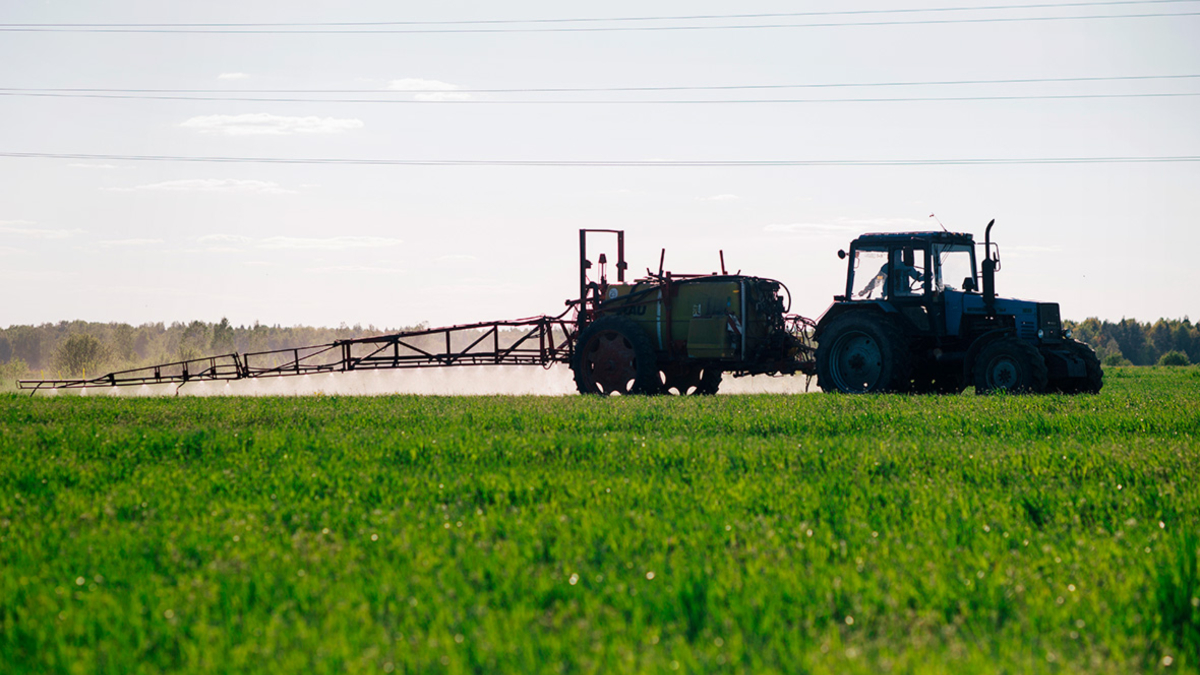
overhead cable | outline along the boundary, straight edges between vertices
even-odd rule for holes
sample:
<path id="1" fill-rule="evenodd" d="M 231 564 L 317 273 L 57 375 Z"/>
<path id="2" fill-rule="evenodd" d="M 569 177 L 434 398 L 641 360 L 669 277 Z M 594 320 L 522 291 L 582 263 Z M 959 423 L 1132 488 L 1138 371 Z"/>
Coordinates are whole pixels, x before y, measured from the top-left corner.
<path id="1" fill-rule="evenodd" d="M 1161 75 L 1098 76 L 1042 78 L 904 81 L 736 85 L 658 86 L 482 88 L 425 89 L 419 88 L 391 89 L 237 89 L 125 88 L 102 88 L 68 87 L 50 88 L 0 87 L 0 92 L 28 93 L 183 94 L 271 94 L 284 93 L 307 94 L 356 94 L 401 95 L 428 93 L 442 94 L 505 93 L 568 93 L 692 91 L 755 90 L 816 88 L 847 88 L 1019 84 L 1162 80 L 1200 78 L 1200 74 L 1167 74 Z"/>
<path id="2" fill-rule="evenodd" d="M 946 96 L 914 97 L 772 99 L 705 99 L 601 100 L 593 99 L 575 100 L 557 99 L 553 100 L 439 99 L 285 98 L 279 97 L 255 97 L 121 94 L 39 93 L 0 91 L 0 96 L 20 97 L 114 99 L 213 101 L 311 103 L 395 104 L 412 105 L 456 105 L 460 106 L 489 105 L 654 105 L 761 104 L 871 103 L 1048 100 L 1155 98 L 1175 98 L 1200 96 L 1200 92 L 1167 92 L 1051 95 Z"/>
<path id="3" fill-rule="evenodd" d="M 0 32 L 51 33 L 128 33 L 286 35 L 337 34 L 484 34 L 515 33 L 547 33 L 646 32 L 847 27 L 1004 23 L 1149 18 L 1174 18 L 1200 16 L 1200 12 L 1164 12 L 1160 13 L 1053 16 L 966 18 L 890 21 L 706 25 L 542 27 L 510 28 L 353 28 L 295 28 L 281 29 L 171 28 L 115 27 L 26 27 L 11 25 L 0 26 Z"/>
<path id="4" fill-rule="evenodd" d="M 1200 161 L 1200 155 L 1154 156 L 944 158 L 812 160 L 447 160 L 423 159 L 320 158 L 238 157 L 113 154 L 8 152 L 0 151 L 0 157 L 22 159 L 64 159 L 77 160 L 228 163 L 293 164 L 367 166 L 389 165 L 396 166 L 554 167 L 628 167 L 632 168 L 737 167 L 874 166 L 974 165 L 1108 164 L 1127 163 L 1179 163 Z"/>
<path id="5" fill-rule="evenodd" d="M 168 23 L 3 23 L 0 27 L 25 28 L 227 28 L 413 26 L 575 23 L 610 22 L 683 21 L 785 18 L 916 13 L 998 11 L 1025 9 L 1065 9 L 1082 7 L 1172 4 L 1198 1 L 1194 0 L 1097 0 L 1067 3 L 1063 2 L 1007 5 L 899 8 L 886 9 L 761 13 L 616 17 L 456 20 L 428 21 L 365 21 L 343 22 Z"/>

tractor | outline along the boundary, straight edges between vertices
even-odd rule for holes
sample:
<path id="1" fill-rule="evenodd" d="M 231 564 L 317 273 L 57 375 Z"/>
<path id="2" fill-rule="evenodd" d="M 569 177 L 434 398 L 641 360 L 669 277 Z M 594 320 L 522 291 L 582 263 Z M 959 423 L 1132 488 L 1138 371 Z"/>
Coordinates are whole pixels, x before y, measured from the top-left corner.
<path id="1" fill-rule="evenodd" d="M 845 290 L 818 320 L 815 331 L 817 384 L 826 392 L 858 393 L 875 392 L 958 393 L 973 384 L 976 393 L 1097 393 L 1102 387 L 1102 369 L 1094 351 L 1062 329 L 1058 304 L 996 297 L 994 278 L 1000 268 L 999 247 L 990 241 L 994 219 L 986 227 L 981 275 L 976 270 L 976 244 L 971 234 L 942 231 L 861 235 L 837 255 L 848 261 Z"/>

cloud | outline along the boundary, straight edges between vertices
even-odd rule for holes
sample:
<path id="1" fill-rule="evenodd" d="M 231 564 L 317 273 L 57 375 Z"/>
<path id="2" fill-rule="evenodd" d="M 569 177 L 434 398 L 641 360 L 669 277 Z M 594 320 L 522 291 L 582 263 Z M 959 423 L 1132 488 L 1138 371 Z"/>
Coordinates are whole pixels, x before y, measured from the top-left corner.
<path id="1" fill-rule="evenodd" d="M 731 194 L 719 194 L 712 196 L 701 198 L 702 201 L 735 201 L 740 199 L 739 195 Z"/>
<path id="2" fill-rule="evenodd" d="M 62 229 L 56 230 L 27 227 L 36 224 L 30 221 L 18 220 L 12 221 L 0 221 L 0 234 L 6 234 L 41 239 L 64 239 L 84 231 L 77 229 L 66 230 Z"/>
<path id="3" fill-rule="evenodd" d="M 11 247 L 0 246 L 0 255 L 19 255 L 27 253 L 25 250 Z"/>
<path id="4" fill-rule="evenodd" d="M 221 233 L 214 233 L 195 238 L 198 243 L 217 245 L 204 249 L 210 252 L 241 252 L 246 248 L 274 250 L 312 250 L 335 251 L 366 248 L 375 248 L 395 246 L 403 243 L 401 239 L 367 236 L 340 236 L 325 238 L 312 238 L 276 236 L 259 239 L 242 235 Z"/>
<path id="5" fill-rule="evenodd" d="M 450 263 L 472 262 L 477 260 L 476 256 L 465 254 L 450 254 L 441 256 L 435 259 L 437 262 Z"/>
<path id="6" fill-rule="evenodd" d="M 304 272 L 315 273 L 343 273 L 366 274 L 400 274 L 404 271 L 398 268 L 352 265 L 344 265 L 340 266 L 335 266 L 315 267 L 305 268 Z"/>
<path id="7" fill-rule="evenodd" d="M 117 240 L 105 240 L 98 242 L 101 246 L 106 248 L 119 247 L 135 247 L 162 244 L 165 241 L 161 239 L 137 238 Z"/>
<path id="8" fill-rule="evenodd" d="M 233 243 L 241 243 L 243 244 L 253 242 L 252 238 L 241 235 L 214 233 L 216 234 L 205 235 L 198 238 L 197 241 L 204 243 L 210 242 Z"/>
<path id="9" fill-rule="evenodd" d="M 107 190 L 120 192 L 143 191 L 237 192 L 267 194 L 295 194 L 296 191 L 283 188 L 273 181 L 227 179 L 183 179 L 136 186 L 131 188 L 106 188 Z"/>
<path id="10" fill-rule="evenodd" d="M 258 244 L 259 248 L 274 249 L 328 250 L 344 250 L 358 248 L 371 248 L 400 245 L 403 241 L 399 239 L 367 236 L 342 236 L 326 238 L 303 238 L 279 236 L 262 239 Z"/>
<path id="11" fill-rule="evenodd" d="M 461 101 L 471 100 L 475 99 L 471 94 L 455 91 L 461 88 L 456 85 L 440 81 L 414 78 L 406 78 L 391 81 L 388 86 L 388 90 L 399 91 L 415 91 L 414 100 L 425 101 Z"/>
<path id="12" fill-rule="evenodd" d="M 249 79 L 251 75 L 240 72 L 229 72 L 227 73 L 222 73 L 217 76 L 217 79 L 222 80 L 238 80 Z"/>
<path id="13" fill-rule="evenodd" d="M 107 170 L 121 168 L 117 165 L 111 164 L 72 163 L 66 166 L 73 168 L 96 169 L 102 169 Z"/>
<path id="14" fill-rule="evenodd" d="M 910 218 L 872 218 L 864 219 L 836 218 L 828 221 L 804 222 L 765 225 L 763 232 L 788 234 L 817 233 L 840 233 L 851 232 L 855 233 L 884 230 L 913 229 L 923 226 L 924 221 Z"/>
<path id="15" fill-rule="evenodd" d="M 181 127 L 195 130 L 201 133 L 222 134 L 232 136 L 257 135 L 326 134 L 343 132 L 364 127 L 361 120 L 352 118 L 342 119 L 327 117 L 323 118 L 314 116 L 298 117 L 279 116 L 265 113 L 255 113 L 238 115 L 210 115 L 193 117 L 181 123 Z"/>

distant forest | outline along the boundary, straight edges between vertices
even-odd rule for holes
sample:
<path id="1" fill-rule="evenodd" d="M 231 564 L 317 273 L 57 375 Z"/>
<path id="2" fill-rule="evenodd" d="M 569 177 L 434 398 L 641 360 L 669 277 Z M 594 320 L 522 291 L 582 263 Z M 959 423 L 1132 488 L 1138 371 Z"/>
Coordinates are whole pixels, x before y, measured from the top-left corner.
<path id="1" fill-rule="evenodd" d="M 424 326 L 381 328 L 359 325 L 330 328 L 269 326 L 265 325 L 233 326 L 224 318 L 221 322 L 155 323 L 133 326 L 128 324 L 67 321 L 30 326 L 16 325 L 0 331 L 0 388 L 16 379 L 34 377 L 75 377 L 87 372 L 97 375 L 109 371 L 238 351 L 244 353 L 327 343 L 338 339 L 416 329 Z M 1188 318 L 1142 323 L 1128 318 L 1115 323 L 1091 318 L 1081 322 L 1064 321 L 1075 337 L 1093 346 L 1105 365 L 1187 364 L 1200 362 L 1200 324 L 1193 324 Z"/>
<path id="2" fill-rule="evenodd" d="M 30 326 L 16 325 L 0 331 L 0 375 L 6 380 L 34 377 L 76 377 L 84 373 L 99 375 L 109 371 L 184 360 L 218 354 L 256 352 L 328 343 L 338 339 L 381 334 L 416 328 L 381 328 L 359 325 L 330 328 L 268 326 L 257 323 L 250 326 L 232 326 L 226 318 L 217 323 L 194 321 L 187 323 L 153 323 L 134 326 L 128 324 L 67 321 Z"/>

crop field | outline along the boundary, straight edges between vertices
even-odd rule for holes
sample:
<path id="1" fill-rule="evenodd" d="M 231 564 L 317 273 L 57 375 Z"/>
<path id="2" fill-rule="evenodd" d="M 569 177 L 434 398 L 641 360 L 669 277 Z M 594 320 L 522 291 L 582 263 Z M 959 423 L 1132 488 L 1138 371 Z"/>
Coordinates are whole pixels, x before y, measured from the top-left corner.
<path id="1" fill-rule="evenodd" d="M 0 397 L 0 673 L 679 672 L 905 673 L 910 672 L 1197 672 L 1200 667 L 1200 370 L 1193 368 L 1109 369 L 1102 395 L 1070 397 L 755 395 L 679 398 L 328 396 L 225 398 Z"/>

